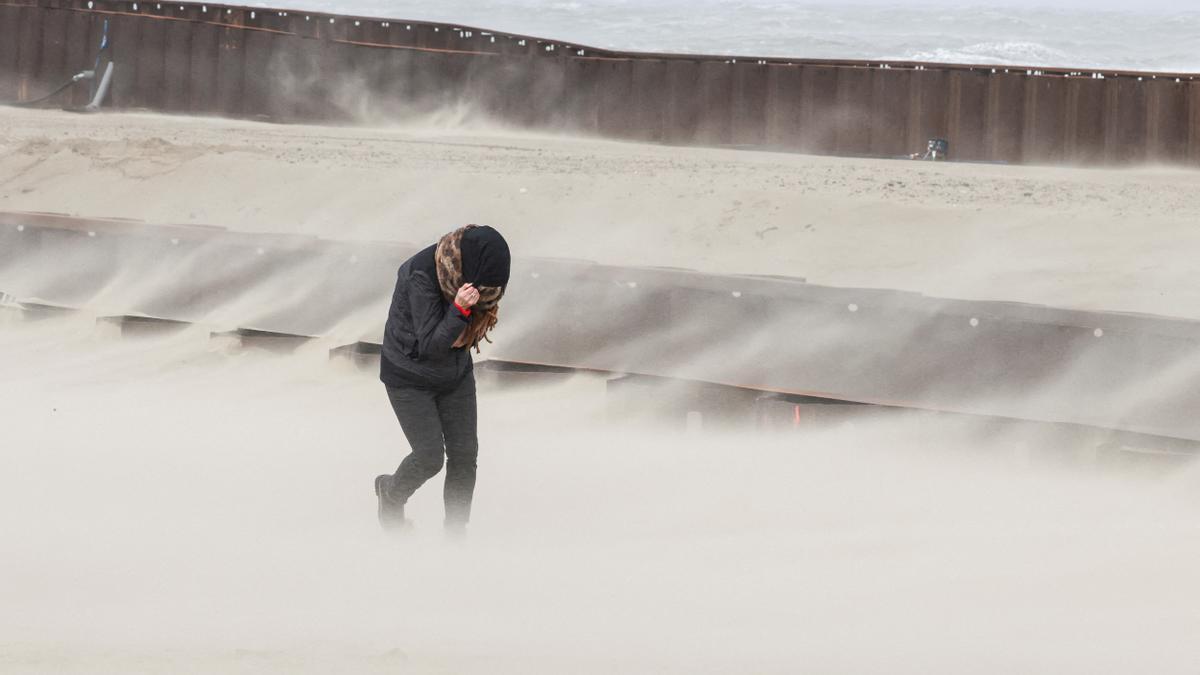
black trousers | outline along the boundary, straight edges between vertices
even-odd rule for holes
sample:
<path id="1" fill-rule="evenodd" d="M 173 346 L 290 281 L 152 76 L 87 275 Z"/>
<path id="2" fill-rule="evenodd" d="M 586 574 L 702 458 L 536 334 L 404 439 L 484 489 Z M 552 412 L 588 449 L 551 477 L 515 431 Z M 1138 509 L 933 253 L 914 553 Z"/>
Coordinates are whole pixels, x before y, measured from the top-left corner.
<path id="1" fill-rule="evenodd" d="M 446 475 L 444 487 L 445 514 L 447 528 L 464 527 L 469 520 L 476 478 L 478 448 L 476 387 L 473 373 L 469 373 L 453 389 L 442 391 L 385 385 L 389 399 L 411 449 L 394 475 L 392 484 L 385 497 L 386 502 L 402 507 L 419 487 L 441 470 L 445 456 Z"/>

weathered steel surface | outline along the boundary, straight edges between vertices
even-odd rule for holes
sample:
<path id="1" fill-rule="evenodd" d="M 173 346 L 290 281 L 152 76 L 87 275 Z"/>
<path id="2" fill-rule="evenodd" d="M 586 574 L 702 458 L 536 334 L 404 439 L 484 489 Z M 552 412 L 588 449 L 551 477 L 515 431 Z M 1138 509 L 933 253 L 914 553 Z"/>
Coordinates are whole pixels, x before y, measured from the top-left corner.
<path id="1" fill-rule="evenodd" d="M 116 106 L 295 121 L 336 122 L 390 119 L 427 112 L 439 106 L 466 104 L 506 123 L 648 141 L 744 146 L 852 155 L 894 156 L 921 151 L 927 138 L 948 138 L 952 159 L 1013 162 L 1124 163 L 1142 161 L 1200 164 L 1200 82 L 1197 75 L 947 64 L 626 53 L 456 25 L 220 5 L 139 3 L 126 0 L 0 0 L 0 100 L 28 100 L 51 90 L 72 74 L 91 66 L 99 23 L 109 18 L 117 73 L 112 100 Z M 80 92 L 71 92 L 55 103 L 81 103 Z"/>
<path id="2" fill-rule="evenodd" d="M 0 100 L 9 101 L 16 101 L 19 97 L 19 81 L 21 70 L 19 62 L 19 39 L 22 15 L 26 10 L 20 7 L 0 4 Z"/>
<path id="3" fill-rule="evenodd" d="M 766 139 L 768 94 L 768 66 L 757 62 L 747 61 L 739 61 L 731 65 L 732 74 L 731 93 L 731 139 L 733 144 L 741 146 L 764 147 Z"/>
<path id="4" fill-rule="evenodd" d="M 875 111 L 871 110 L 872 85 L 872 77 L 874 73 L 871 69 L 842 67 L 836 70 L 837 85 L 833 115 L 834 131 L 834 153 L 842 155 L 870 154 L 870 129 L 872 116 L 891 113 L 889 111 Z"/>
<path id="5" fill-rule="evenodd" d="M 909 105 L 910 71 L 900 71 L 894 75 L 878 70 L 872 84 L 871 103 L 871 111 L 888 111 L 888 114 L 872 114 L 870 130 L 870 154 L 885 156 L 898 156 L 913 152 L 920 147 L 921 140 L 917 138 L 910 138 L 908 132 L 911 110 Z"/>
<path id="6" fill-rule="evenodd" d="M 68 18 L 69 12 L 49 8 L 42 15 L 41 33 L 38 37 L 39 46 L 38 64 L 34 72 L 35 81 L 56 84 L 64 81 L 77 71 L 66 73 L 65 56 Z"/>
<path id="7" fill-rule="evenodd" d="M 667 63 L 661 60 L 640 59 L 630 61 L 631 75 L 629 104 L 632 110 L 631 134 L 636 138 L 661 143 L 666 137 L 665 131 L 667 107 Z"/>
<path id="8" fill-rule="evenodd" d="M 721 61 L 699 61 L 699 70 L 697 112 L 697 126 L 693 142 L 712 145 L 728 145 L 731 141 L 732 87 L 733 78 L 730 65 Z"/>
<path id="9" fill-rule="evenodd" d="M 956 412 L 1085 425 L 1200 441 L 1200 322 L 1129 314 L 1075 311 L 1017 303 L 950 300 L 891 290 L 821 287 L 795 279 L 711 275 L 676 269 L 610 267 L 582 261 L 518 258 L 492 357 L 502 360 L 676 378 L 785 393 Z M 33 214 L 0 214 L 0 289 L 21 298 L 95 309 L 106 314 L 140 314 L 209 324 L 220 330 L 243 328 L 306 336 L 332 336 L 343 342 L 378 341 L 397 265 L 419 247 L 409 244 L 336 242 L 301 236 L 251 234 L 190 226 L 159 226 Z M 570 302 L 559 295 L 570 288 Z"/>
<path id="10" fill-rule="evenodd" d="M 784 150 L 799 150 L 803 148 L 801 141 L 803 125 L 803 67 L 788 65 L 767 65 L 767 102 L 765 106 L 765 145 Z"/>
<path id="11" fill-rule="evenodd" d="M 54 86 L 38 80 L 41 64 L 41 51 L 39 43 L 42 38 L 42 23 L 48 12 L 37 7 L 26 7 L 21 10 L 16 38 L 18 50 L 16 64 L 16 77 L 18 84 L 18 97 L 23 100 L 29 100 L 39 95 L 39 91 Z"/>
<path id="12" fill-rule="evenodd" d="M 700 65 L 698 61 L 682 60 L 665 61 L 667 82 L 664 88 L 666 113 L 664 123 L 664 141 L 669 143 L 684 144 L 695 140 L 701 114 L 699 80 L 700 82 Z"/>
<path id="13" fill-rule="evenodd" d="M 67 24 L 64 42 L 59 51 L 62 59 L 59 69 L 63 79 L 76 74 L 75 64 L 85 64 L 88 69 L 94 67 L 102 20 L 95 16 L 73 12 L 65 12 Z M 80 86 L 73 88 L 63 102 L 71 106 L 82 106 L 88 102 L 89 88 Z M 93 25 L 97 29 L 93 40 Z"/>
<path id="14" fill-rule="evenodd" d="M 805 152 L 821 154 L 830 154 L 835 151 L 836 133 L 837 106 L 829 103 L 836 100 L 838 77 L 838 69 L 805 64 L 801 86 L 802 92 L 800 141 Z"/>

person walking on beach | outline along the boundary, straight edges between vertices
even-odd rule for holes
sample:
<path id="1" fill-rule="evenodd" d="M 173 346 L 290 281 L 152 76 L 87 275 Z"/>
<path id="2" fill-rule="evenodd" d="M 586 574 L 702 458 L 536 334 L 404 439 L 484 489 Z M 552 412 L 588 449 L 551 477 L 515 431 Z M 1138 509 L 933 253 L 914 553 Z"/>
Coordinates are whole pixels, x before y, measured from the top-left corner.
<path id="1" fill-rule="evenodd" d="M 497 322 L 499 302 L 509 281 L 511 258 L 507 242 L 494 228 L 469 224 L 443 236 L 438 243 L 419 252 L 401 265 L 385 328 L 380 375 L 392 407 L 411 449 L 394 474 L 379 475 L 375 480 L 379 522 L 386 531 L 408 528 L 404 505 L 416 490 L 441 470 L 445 457 L 446 474 L 444 490 L 446 532 L 462 535 L 469 520 L 475 484 L 478 449 L 476 392 L 471 349 L 476 350 Z"/>

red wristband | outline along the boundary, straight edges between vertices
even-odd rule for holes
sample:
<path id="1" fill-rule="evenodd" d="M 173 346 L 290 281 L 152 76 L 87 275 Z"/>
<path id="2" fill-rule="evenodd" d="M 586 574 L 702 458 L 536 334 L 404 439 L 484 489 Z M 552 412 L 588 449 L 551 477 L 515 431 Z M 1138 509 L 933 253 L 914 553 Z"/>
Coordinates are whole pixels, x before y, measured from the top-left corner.
<path id="1" fill-rule="evenodd" d="M 464 308 L 456 302 L 454 302 L 455 308 L 465 317 L 470 317 L 471 313 L 471 309 Z"/>

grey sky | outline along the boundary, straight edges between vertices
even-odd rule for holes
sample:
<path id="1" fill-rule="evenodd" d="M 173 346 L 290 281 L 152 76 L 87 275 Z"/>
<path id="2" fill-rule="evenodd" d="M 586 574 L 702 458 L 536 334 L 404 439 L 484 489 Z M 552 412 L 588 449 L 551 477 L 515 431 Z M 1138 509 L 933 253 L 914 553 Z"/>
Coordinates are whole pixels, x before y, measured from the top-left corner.
<path id="1" fill-rule="evenodd" d="M 970 7 L 993 8 L 1083 9 L 1094 10 L 1123 10 L 1135 12 L 1148 10 L 1163 11 L 1192 11 L 1200 13 L 1200 3 L 1189 2 L 1178 0 L 1139 0 L 1135 2 L 1128 0 L 924 0 L 920 2 L 900 3 L 893 0 L 844 0 L 836 4 L 849 4 L 868 5 L 885 7 L 896 6 L 912 7 L 922 5 L 928 5 L 964 8 Z M 799 2 L 798 5 L 813 4 L 824 4 Z"/>

